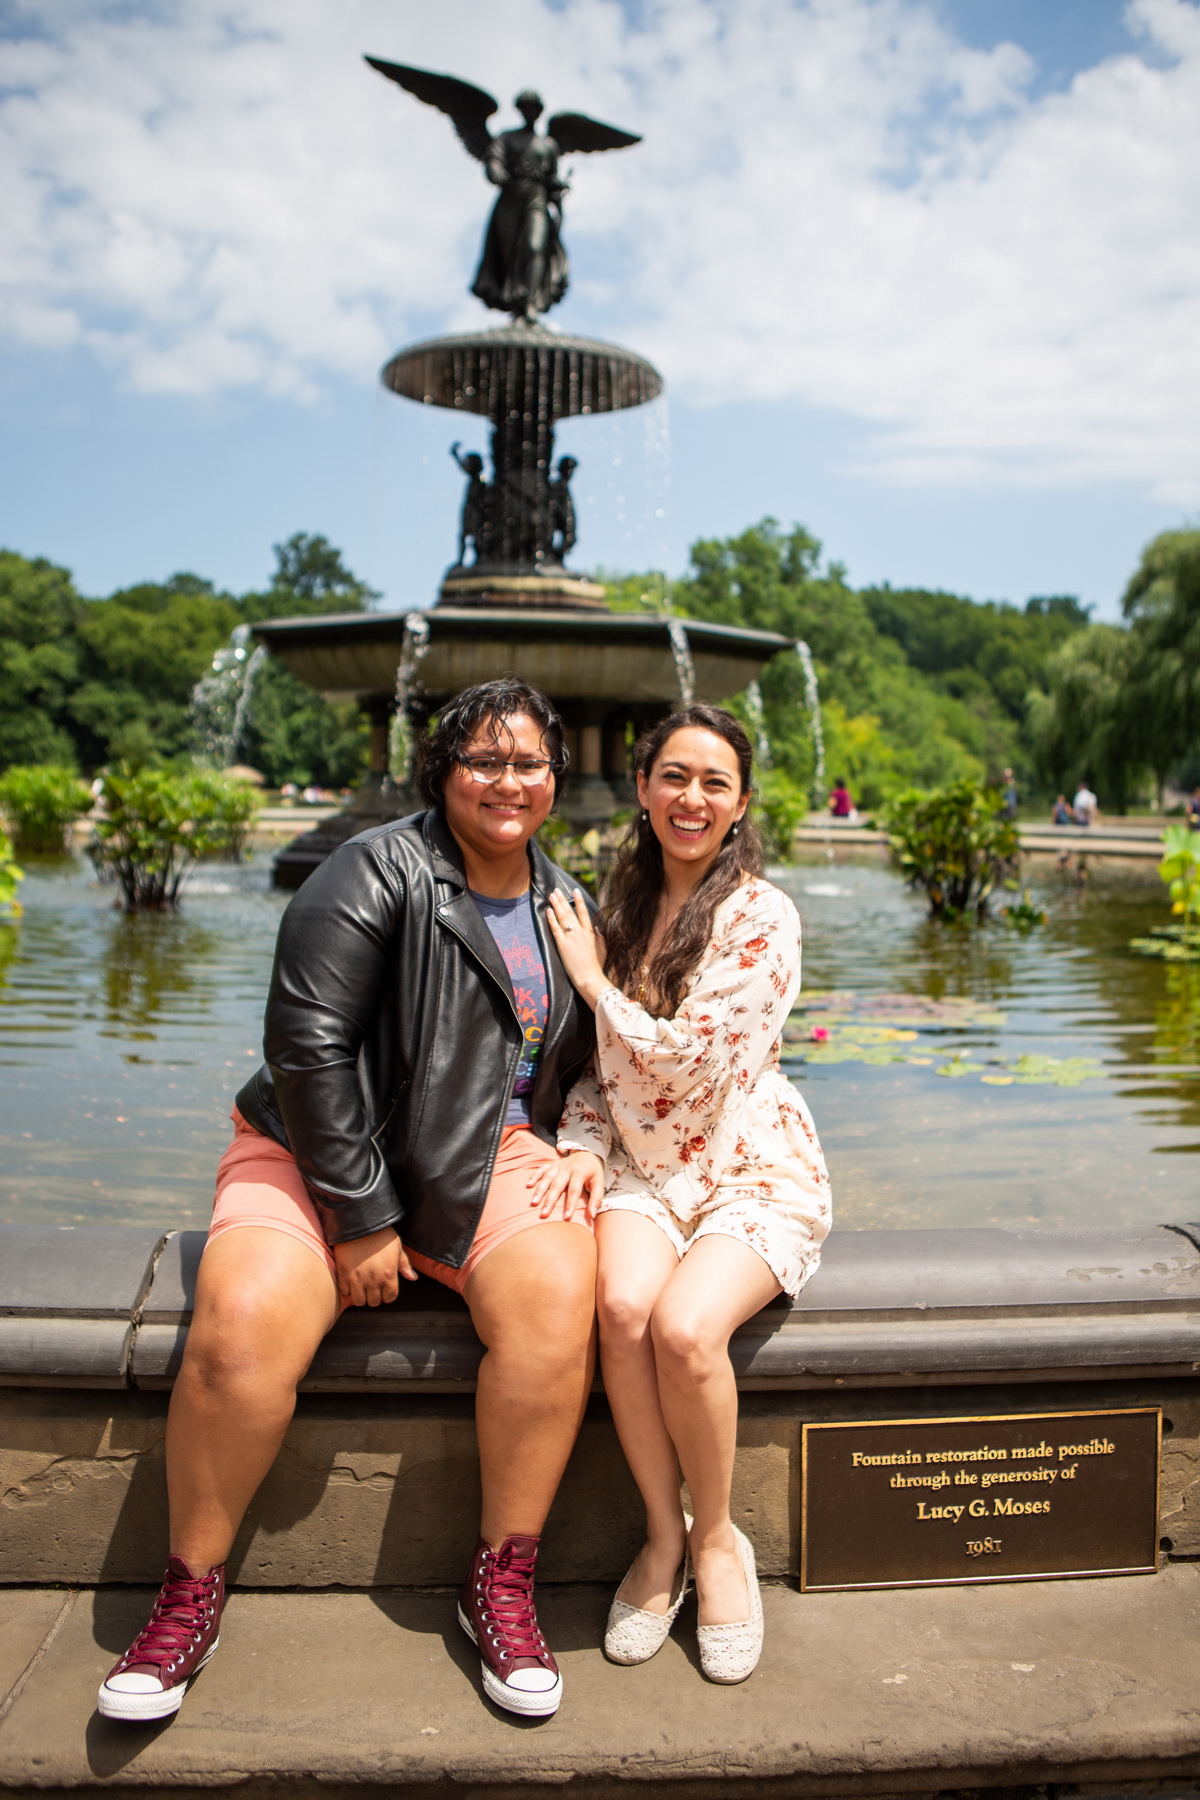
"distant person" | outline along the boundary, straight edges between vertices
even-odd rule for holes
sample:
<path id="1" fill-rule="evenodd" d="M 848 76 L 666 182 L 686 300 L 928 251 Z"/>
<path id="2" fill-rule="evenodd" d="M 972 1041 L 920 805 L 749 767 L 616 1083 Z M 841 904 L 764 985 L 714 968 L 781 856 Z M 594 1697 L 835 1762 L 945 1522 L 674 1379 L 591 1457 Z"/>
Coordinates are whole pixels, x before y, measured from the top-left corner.
<path id="1" fill-rule="evenodd" d="M 1005 768 L 1003 775 L 1002 805 L 1004 817 L 1013 823 L 1017 819 L 1019 800 L 1018 790 L 1015 782 L 1014 771 L 1010 768 Z"/>
<path id="2" fill-rule="evenodd" d="M 1074 815 L 1063 794 L 1059 793 L 1056 797 L 1052 810 L 1051 821 L 1054 826 L 1066 826 L 1074 823 Z"/>
<path id="3" fill-rule="evenodd" d="M 829 800 L 829 811 L 834 818 L 849 818 L 855 809 L 853 800 L 844 778 L 839 778 L 830 793 Z"/>
<path id="4" fill-rule="evenodd" d="M 1191 830 L 1200 832 L 1200 784 L 1198 782 L 1187 802 L 1185 810 L 1187 822 Z"/>
<path id="5" fill-rule="evenodd" d="M 1073 799 L 1073 811 L 1075 823 L 1088 828 L 1094 824 L 1098 815 L 1098 798 L 1087 784 L 1086 777 L 1080 781 Z"/>

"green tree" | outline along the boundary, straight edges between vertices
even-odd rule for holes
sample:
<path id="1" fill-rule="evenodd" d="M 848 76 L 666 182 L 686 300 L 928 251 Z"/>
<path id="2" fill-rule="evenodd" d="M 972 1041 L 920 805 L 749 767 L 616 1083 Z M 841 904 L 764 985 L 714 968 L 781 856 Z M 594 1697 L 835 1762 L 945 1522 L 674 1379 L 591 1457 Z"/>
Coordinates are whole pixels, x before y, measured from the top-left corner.
<path id="1" fill-rule="evenodd" d="M 353 574 L 342 561 L 341 552 L 320 534 L 294 533 L 287 541 L 275 545 L 276 568 L 268 592 L 260 596 L 247 596 L 248 619 L 276 616 L 297 615 L 363 611 L 381 595 Z M 265 603 L 265 611 L 253 610 L 261 603 Z"/>
<path id="2" fill-rule="evenodd" d="M 1123 814 L 1134 794 L 1144 767 L 1139 767 L 1135 740 L 1130 728 L 1129 683 L 1134 647 L 1130 632 L 1114 625 L 1095 624 L 1069 638 L 1047 664 L 1044 687 L 1032 692 L 1028 704 L 1028 730 L 1040 770 L 1052 787 L 1065 788 L 1082 777 L 1098 787 L 1102 803 Z"/>
<path id="3" fill-rule="evenodd" d="M 1200 529 L 1193 528 L 1162 533 L 1147 546 L 1125 592 L 1121 606 L 1131 628 L 1132 656 L 1123 711 L 1131 734 L 1131 752 L 1153 769 L 1160 791 L 1164 778 L 1173 768 L 1195 758 L 1200 748 Z"/>
<path id="4" fill-rule="evenodd" d="M 83 604 L 67 571 L 42 558 L 28 559 L 12 551 L 0 551 L 0 769 L 13 764 L 56 762 L 76 766 L 77 751 L 67 715 L 68 700 L 79 681 L 80 650 L 74 633 Z"/>
<path id="5" fill-rule="evenodd" d="M 303 684 L 277 660 L 271 657 L 256 671 L 251 708 L 239 752 L 276 787 L 290 781 L 302 786 L 312 783 L 338 788 L 357 781 L 365 771 L 370 739 L 369 726 L 355 703 L 330 703 Z M 321 535 L 298 533 L 275 547 L 276 569 L 268 591 L 243 598 L 243 616 L 250 622 L 272 617 L 300 616 L 363 611 L 379 594 L 347 569 L 338 550 Z"/>
<path id="6" fill-rule="evenodd" d="M 84 603 L 78 621 L 82 682 L 70 699 L 68 709 L 83 761 L 93 767 L 115 759 L 144 763 L 185 754 L 189 738 L 188 708 L 193 688 L 239 619 L 239 603 L 196 574 L 178 573 L 163 583 L 143 583 L 116 592 L 105 600 Z"/>
<path id="7" fill-rule="evenodd" d="M 726 540 L 701 540 L 692 547 L 690 572 L 669 587 L 670 602 L 681 615 L 778 632 L 809 643 L 818 672 L 826 733 L 828 773 L 847 776 L 860 803 L 872 806 L 896 787 L 914 783 L 930 785 L 983 774 L 979 734 L 966 708 L 911 668 L 900 646 L 879 632 L 863 598 L 849 586 L 839 564 L 821 565 L 821 544 L 802 526 L 783 531 L 775 520 L 768 519 Z M 762 681 L 765 720 L 776 765 L 805 789 L 812 788 L 814 752 L 801 663 L 795 655 L 779 655 L 767 666 Z M 610 595 L 621 606 L 643 609 L 642 592 L 657 604 L 663 585 L 660 578 L 641 576 L 610 585 Z"/>
<path id="8" fill-rule="evenodd" d="M 994 778 L 1010 763 L 1027 779 L 1033 772 L 1033 760 L 1023 727 L 1029 692 L 1043 680 L 1046 661 L 1070 636 L 1088 624 L 1088 610 L 1073 596 L 1034 597 L 1021 609 L 1007 602 L 977 602 L 947 592 L 896 588 L 885 585 L 862 590 L 862 597 L 878 630 L 900 645 L 910 665 L 932 679 L 937 689 L 959 703 L 963 713 L 950 729 L 980 757 Z"/>

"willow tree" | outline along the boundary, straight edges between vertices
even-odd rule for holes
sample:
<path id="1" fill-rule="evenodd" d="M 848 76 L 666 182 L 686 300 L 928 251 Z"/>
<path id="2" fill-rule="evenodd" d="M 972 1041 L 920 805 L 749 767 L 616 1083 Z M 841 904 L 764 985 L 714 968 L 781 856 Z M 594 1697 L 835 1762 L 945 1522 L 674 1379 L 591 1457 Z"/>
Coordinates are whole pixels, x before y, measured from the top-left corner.
<path id="1" fill-rule="evenodd" d="M 1115 625 L 1095 624 L 1071 636 L 1050 659 L 1045 670 L 1045 687 L 1030 694 L 1026 726 L 1042 773 L 1052 785 L 1062 787 L 1084 776 L 1098 787 L 1103 804 L 1123 813 L 1147 765 L 1130 729 L 1130 683 L 1134 650 L 1133 633 Z"/>
<path id="2" fill-rule="evenodd" d="M 1166 774 L 1200 748 L 1200 528 L 1163 532 L 1146 547 L 1139 566 L 1127 587 L 1122 604 L 1132 640 L 1132 655 L 1125 699 L 1125 713 L 1133 750 L 1154 770 L 1160 793 Z"/>

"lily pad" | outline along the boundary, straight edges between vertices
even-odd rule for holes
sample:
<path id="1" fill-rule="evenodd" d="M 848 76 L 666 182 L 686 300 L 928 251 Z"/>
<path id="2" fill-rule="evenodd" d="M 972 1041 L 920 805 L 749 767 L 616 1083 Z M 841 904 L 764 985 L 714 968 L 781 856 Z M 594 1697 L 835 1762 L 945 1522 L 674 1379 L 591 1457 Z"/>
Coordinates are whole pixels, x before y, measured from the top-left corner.
<path id="1" fill-rule="evenodd" d="M 1013 1078 L 1017 1083 L 1026 1085 L 1043 1084 L 1062 1086 L 1076 1086 L 1086 1080 L 1103 1078 L 1105 1072 L 1103 1066 L 1093 1058 L 1083 1057 L 1059 1058 L 1027 1054 L 1019 1057 L 1012 1066 Z"/>
<path id="2" fill-rule="evenodd" d="M 1172 962 L 1200 962 L 1200 944 L 1164 935 L 1133 938 L 1129 947 L 1141 954 L 1156 956 Z"/>
<path id="3" fill-rule="evenodd" d="M 935 1072 L 940 1077 L 957 1078 L 980 1072 L 986 1066 L 980 1063 L 967 1061 L 959 1056 L 955 1056 L 937 1068 Z"/>

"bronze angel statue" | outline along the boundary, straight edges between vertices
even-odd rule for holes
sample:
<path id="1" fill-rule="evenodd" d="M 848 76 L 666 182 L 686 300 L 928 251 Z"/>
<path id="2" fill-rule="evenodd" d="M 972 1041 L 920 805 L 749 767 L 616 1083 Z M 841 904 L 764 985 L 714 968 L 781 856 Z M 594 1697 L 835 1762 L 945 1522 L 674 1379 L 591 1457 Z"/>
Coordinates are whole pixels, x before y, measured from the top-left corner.
<path id="1" fill-rule="evenodd" d="M 422 101 L 448 114 L 465 148 L 484 165 L 489 180 L 501 190 L 490 219 L 472 292 L 489 307 L 532 322 L 562 298 L 568 286 L 568 261 L 561 235 L 562 198 L 567 186 L 557 175 L 560 155 L 630 147 L 641 138 L 577 113 L 563 112 L 550 117 L 544 134 L 536 129 L 544 104 L 535 91 L 522 91 L 515 103 L 524 121 L 523 127 L 491 135 L 487 122 L 499 104 L 489 93 L 459 79 L 367 56 L 368 64 Z"/>

